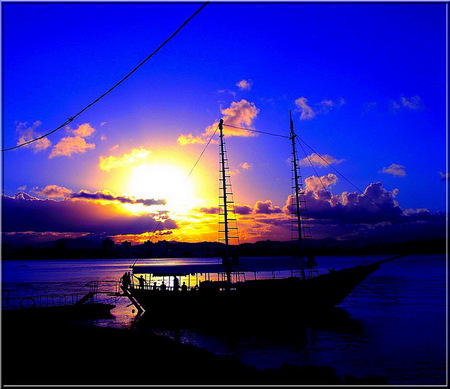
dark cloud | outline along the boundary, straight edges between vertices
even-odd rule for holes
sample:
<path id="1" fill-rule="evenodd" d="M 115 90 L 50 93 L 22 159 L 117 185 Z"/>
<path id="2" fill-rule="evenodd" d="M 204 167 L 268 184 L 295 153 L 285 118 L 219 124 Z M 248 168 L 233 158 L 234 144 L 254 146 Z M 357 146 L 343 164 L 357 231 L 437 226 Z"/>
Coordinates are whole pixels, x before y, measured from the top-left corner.
<path id="1" fill-rule="evenodd" d="M 168 230 L 177 228 L 176 222 L 168 218 L 160 223 L 150 214 L 134 215 L 124 212 L 116 204 L 101 204 L 89 201 L 76 201 L 69 199 L 58 201 L 48 199 L 42 200 L 22 193 L 22 196 L 11 197 L 2 195 L 2 232 L 24 232 L 28 231 L 41 232 L 49 231 L 54 232 L 78 232 L 103 233 L 111 235 L 126 234 L 139 234 L 156 230 Z"/>
<path id="2" fill-rule="evenodd" d="M 398 193 L 397 189 L 389 191 L 383 187 L 381 182 L 372 183 L 364 190 L 363 194 L 356 192 L 344 192 L 340 194 L 334 194 L 328 189 L 338 181 L 334 174 L 321 177 L 322 184 L 318 184 L 319 179 L 313 176 L 305 180 L 306 185 L 305 196 L 307 209 L 304 215 L 312 229 L 313 237 L 332 237 L 344 239 L 364 237 L 375 237 L 386 241 L 394 239 L 400 240 L 445 237 L 445 212 L 431 212 L 425 209 L 411 210 L 403 210 L 395 199 Z M 292 208 L 292 196 L 289 196 L 283 211 L 289 214 Z"/>
<path id="3" fill-rule="evenodd" d="M 161 199 L 136 199 L 131 197 L 119 196 L 115 196 L 107 192 L 103 192 L 99 191 L 100 192 L 91 193 L 83 190 L 76 193 L 71 193 L 69 197 L 73 198 L 91 200 L 96 200 L 117 201 L 121 203 L 132 204 L 142 204 L 146 206 L 159 205 L 165 205 L 167 200 Z"/>
<path id="4" fill-rule="evenodd" d="M 206 214 L 219 214 L 220 212 L 220 208 L 218 207 L 212 207 L 206 208 L 208 207 L 202 207 L 204 208 L 200 208 L 199 211 Z"/>
<path id="5" fill-rule="evenodd" d="M 234 209 L 236 214 L 243 215 L 247 215 L 251 213 L 253 209 L 252 207 L 245 205 L 235 205 Z"/>
<path id="6" fill-rule="evenodd" d="M 268 200 L 264 201 L 257 201 L 255 204 L 253 211 L 257 214 L 266 214 L 281 213 L 283 212 L 281 208 L 276 206 L 274 207 L 272 203 L 272 201 Z"/>
<path id="7" fill-rule="evenodd" d="M 318 186 L 316 180 L 305 180 L 306 184 L 305 198 L 308 210 L 304 213 L 309 217 L 315 219 L 329 219 L 353 222 L 370 223 L 377 223 L 385 221 L 400 221 L 404 216 L 403 212 L 395 198 L 399 190 L 387 191 L 380 182 L 370 184 L 362 194 L 355 192 L 345 192 L 335 195 L 327 188 L 334 184 L 337 180 L 327 182 L 327 176 L 321 177 L 323 186 Z M 287 198 L 286 205 L 283 210 L 289 214 L 292 209 L 292 195 Z M 310 178 L 318 179 L 314 176 Z"/>

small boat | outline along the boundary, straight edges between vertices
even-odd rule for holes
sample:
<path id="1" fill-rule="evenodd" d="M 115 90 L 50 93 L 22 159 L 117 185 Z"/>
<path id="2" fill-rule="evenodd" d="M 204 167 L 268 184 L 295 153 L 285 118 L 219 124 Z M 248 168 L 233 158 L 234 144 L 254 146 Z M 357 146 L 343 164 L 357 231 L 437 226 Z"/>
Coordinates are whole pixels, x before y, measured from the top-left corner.
<path id="1" fill-rule="evenodd" d="M 290 257 L 273 257 L 239 258 L 236 246 L 230 244 L 233 228 L 229 225 L 236 220 L 230 212 L 231 195 L 223 130 L 223 120 L 219 122 L 221 169 L 220 205 L 222 220 L 220 224 L 224 238 L 223 255 L 221 261 L 217 263 L 183 265 L 171 263 L 152 265 L 136 264 L 132 266 L 132 274 L 127 273 L 122 286 L 123 291 L 137 307 L 139 311 L 149 312 L 160 317 L 174 313 L 178 316 L 205 316 L 224 317 L 230 313 L 249 314 L 283 312 L 294 309 L 296 313 L 334 307 L 339 304 L 368 276 L 378 268 L 380 264 L 386 260 L 339 270 L 330 269 L 321 274 L 313 255 L 305 250 L 304 242 L 307 232 L 302 215 L 304 193 L 301 187 L 296 147 L 296 136 L 291 115 L 290 122 L 290 139 L 292 143 L 293 178 L 292 213 L 298 235 L 296 238 L 298 254 Z M 137 284 L 132 281 L 134 276 L 138 280 Z"/>

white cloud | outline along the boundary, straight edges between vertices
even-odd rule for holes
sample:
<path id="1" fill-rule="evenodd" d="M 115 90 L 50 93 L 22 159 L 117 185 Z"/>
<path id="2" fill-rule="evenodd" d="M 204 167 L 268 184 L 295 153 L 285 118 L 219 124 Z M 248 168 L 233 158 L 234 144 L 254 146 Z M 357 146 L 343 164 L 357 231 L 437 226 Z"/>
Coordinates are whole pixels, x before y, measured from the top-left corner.
<path id="1" fill-rule="evenodd" d="M 403 109 L 403 108 L 411 110 L 418 110 L 423 108 L 423 104 L 422 99 L 417 95 L 413 95 L 415 96 L 408 97 L 402 96 L 397 100 L 393 100 L 391 103 L 393 109 L 396 110 Z"/>
<path id="2" fill-rule="evenodd" d="M 306 157 L 300 161 L 300 165 L 305 166 L 310 166 L 310 164 L 315 165 L 313 166 L 325 167 L 332 164 L 338 164 L 344 161 L 344 159 L 339 160 L 331 156 L 326 154 L 322 155 L 319 156 L 318 154 L 314 153 Z"/>
<path id="3" fill-rule="evenodd" d="M 252 80 L 246 80 L 244 79 L 235 84 L 240 88 L 238 89 L 245 90 L 251 90 L 253 84 Z"/>
<path id="4" fill-rule="evenodd" d="M 19 134 L 19 139 L 17 145 L 24 143 L 43 135 L 35 131 L 43 123 L 40 121 L 36 121 L 29 127 L 27 122 L 22 122 L 17 124 L 16 130 Z M 34 152 L 42 151 L 46 149 L 51 146 L 51 141 L 46 137 L 43 138 L 24 146 L 33 149 Z"/>
<path id="5" fill-rule="evenodd" d="M 301 98 L 296 99 L 295 102 L 301 113 L 300 119 L 303 120 L 308 120 L 312 119 L 316 116 L 316 112 L 307 104 L 308 100 L 304 97 L 299 97 Z"/>
<path id="6" fill-rule="evenodd" d="M 406 173 L 405 166 L 399 164 L 395 164 L 395 163 L 387 167 L 385 167 L 379 172 L 386 174 L 390 174 L 395 176 L 402 177 L 406 176 Z"/>

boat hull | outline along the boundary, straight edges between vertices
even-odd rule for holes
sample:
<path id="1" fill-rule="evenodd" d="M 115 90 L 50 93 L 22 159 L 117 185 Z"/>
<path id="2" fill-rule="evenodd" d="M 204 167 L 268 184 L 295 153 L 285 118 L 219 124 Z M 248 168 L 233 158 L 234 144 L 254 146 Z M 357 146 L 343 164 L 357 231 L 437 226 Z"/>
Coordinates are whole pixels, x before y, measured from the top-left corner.
<path id="1" fill-rule="evenodd" d="M 253 314 L 263 312 L 286 311 L 286 309 L 307 310 L 330 308 L 339 304 L 369 275 L 378 268 L 379 264 L 373 264 L 335 271 L 308 279 L 303 280 L 297 277 L 290 277 L 282 279 L 253 280 L 234 285 L 228 290 L 222 287 L 215 287 L 215 283 L 211 283 L 210 287 L 201 288 L 184 292 L 162 291 L 135 288 L 127 290 L 148 314 L 163 315 L 176 314 L 178 318 L 187 315 L 210 316 L 221 315 L 226 312 Z"/>

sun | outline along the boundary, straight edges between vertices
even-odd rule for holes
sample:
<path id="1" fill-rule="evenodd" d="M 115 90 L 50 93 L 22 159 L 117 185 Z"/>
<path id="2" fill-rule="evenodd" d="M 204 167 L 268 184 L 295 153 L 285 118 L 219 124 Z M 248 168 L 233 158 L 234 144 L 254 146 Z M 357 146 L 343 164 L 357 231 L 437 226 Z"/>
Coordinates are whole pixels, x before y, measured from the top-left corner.
<path id="1" fill-rule="evenodd" d="M 165 164 L 143 164 L 132 169 L 129 177 L 127 194 L 140 199 L 165 199 L 167 204 L 159 206 L 152 206 L 152 210 L 162 209 L 181 214 L 197 206 L 201 201 L 194 196 L 194 186 L 192 181 L 187 177 L 187 173 L 173 166 Z"/>

